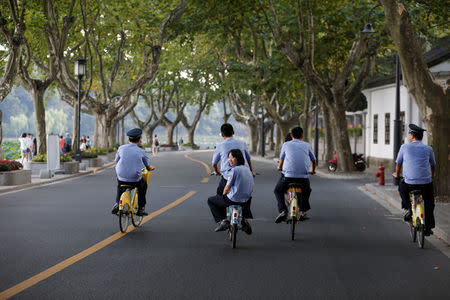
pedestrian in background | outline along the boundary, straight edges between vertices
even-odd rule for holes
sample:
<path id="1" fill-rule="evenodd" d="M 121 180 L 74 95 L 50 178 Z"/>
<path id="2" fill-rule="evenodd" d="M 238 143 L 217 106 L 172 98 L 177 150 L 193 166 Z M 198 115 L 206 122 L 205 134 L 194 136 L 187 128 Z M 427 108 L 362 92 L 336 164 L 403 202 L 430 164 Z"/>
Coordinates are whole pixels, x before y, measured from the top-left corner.
<path id="1" fill-rule="evenodd" d="M 32 138 L 33 148 L 33 156 L 36 156 L 37 154 L 37 141 L 36 137 L 33 136 L 35 135 L 31 134 Z"/>
<path id="2" fill-rule="evenodd" d="M 86 151 L 86 143 L 84 139 L 81 139 L 80 144 L 80 151 L 82 152 Z"/>
<path id="3" fill-rule="evenodd" d="M 65 141 L 63 137 L 64 136 L 60 136 L 59 144 L 60 152 L 64 154 L 65 154 Z"/>
<path id="4" fill-rule="evenodd" d="M 22 133 L 21 137 L 19 137 L 20 146 L 21 160 L 21 164 L 23 164 L 25 160 L 28 161 L 28 150 L 29 152 L 27 135 L 26 133 Z"/>
<path id="5" fill-rule="evenodd" d="M 152 144 L 152 153 L 155 158 L 157 156 L 159 143 L 157 135 L 155 134 Z"/>
<path id="6" fill-rule="evenodd" d="M 64 141 L 65 139 L 65 153 L 69 153 L 71 152 L 71 148 L 72 140 L 68 132 L 67 134 L 66 132 L 65 136 Z"/>
<path id="7" fill-rule="evenodd" d="M 30 133 L 27 134 L 28 150 L 29 148 L 28 155 L 28 160 L 31 161 L 33 156 L 34 150 L 34 146 L 32 138 L 34 136 Z"/>

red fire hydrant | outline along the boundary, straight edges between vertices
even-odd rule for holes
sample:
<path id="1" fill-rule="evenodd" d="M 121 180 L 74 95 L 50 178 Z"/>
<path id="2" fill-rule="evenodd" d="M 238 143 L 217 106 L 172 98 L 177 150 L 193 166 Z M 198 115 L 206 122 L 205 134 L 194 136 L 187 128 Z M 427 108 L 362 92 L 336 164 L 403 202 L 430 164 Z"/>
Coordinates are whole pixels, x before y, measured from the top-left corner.
<path id="1" fill-rule="evenodd" d="M 384 168 L 383 164 L 380 164 L 378 168 L 378 172 L 374 175 L 376 175 L 377 178 L 378 176 L 379 181 L 378 185 L 385 185 L 385 166 Z"/>

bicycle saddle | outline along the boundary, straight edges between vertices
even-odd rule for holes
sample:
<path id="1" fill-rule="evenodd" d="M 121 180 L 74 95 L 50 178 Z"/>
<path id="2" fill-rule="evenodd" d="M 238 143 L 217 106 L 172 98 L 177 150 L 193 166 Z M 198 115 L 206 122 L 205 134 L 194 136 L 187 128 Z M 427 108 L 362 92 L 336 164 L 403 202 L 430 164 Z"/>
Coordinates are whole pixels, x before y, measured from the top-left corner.
<path id="1" fill-rule="evenodd" d="M 120 187 L 127 188 L 135 188 L 135 186 L 123 184 L 121 184 Z"/>
<path id="2" fill-rule="evenodd" d="M 295 187 L 300 188 L 300 184 L 298 183 L 289 183 L 288 186 L 291 187 Z"/>

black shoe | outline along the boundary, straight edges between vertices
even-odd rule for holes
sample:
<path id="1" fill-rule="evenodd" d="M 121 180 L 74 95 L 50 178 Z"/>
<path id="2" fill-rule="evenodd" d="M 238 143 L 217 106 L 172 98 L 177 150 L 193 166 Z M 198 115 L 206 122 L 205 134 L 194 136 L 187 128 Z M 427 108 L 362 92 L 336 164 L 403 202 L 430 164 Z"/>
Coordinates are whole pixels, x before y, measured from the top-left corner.
<path id="1" fill-rule="evenodd" d="M 406 222 L 410 222 L 412 219 L 412 210 L 410 209 L 406 210 L 405 209 L 404 220 Z"/>
<path id="2" fill-rule="evenodd" d="M 145 212 L 145 208 L 139 208 L 136 214 L 138 216 L 147 216 L 148 214 L 149 213 Z"/>
<path id="3" fill-rule="evenodd" d="M 276 218 L 275 223 L 280 223 L 286 220 L 287 214 L 287 212 L 286 211 L 282 211 Z"/>
<path id="4" fill-rule="evenodd" d="M 300 215 L 299 220 L 300 221 L 305 221 L 309 219 L 310 219 L 305 213 L 304 215 Z"/>
<path id="5" fill-rule="evenodd" d="M 119 206 L 118 203 L 115 203 L 111 211 L 112 214 L 117 214 L 119 210 Z"/>
<path id="6" fill-rule="evenodd" d="M 434 234 L 432 230 L 431 229 L 427 229 L 424 231 L 424 235 L 427 236 L 429 236 Z"/>
<path id="7" fill-rule="evenodd" d="M 224 231 L 228 229 L 230 225 L 230 222 L 228 220 L 224 220 L 220 222 L 219 221 L 219 226 L 215 228 L 215 232 Z"/>
<path id="8" fill-rule="evenodd" d="M 241 222 L 242 228 L 241 226 L 242 232 L 243 230 L 246 234 L 251 235 L 252 233 L 252 229 L 249 223 L 246 219 L 243 218 Z"/>

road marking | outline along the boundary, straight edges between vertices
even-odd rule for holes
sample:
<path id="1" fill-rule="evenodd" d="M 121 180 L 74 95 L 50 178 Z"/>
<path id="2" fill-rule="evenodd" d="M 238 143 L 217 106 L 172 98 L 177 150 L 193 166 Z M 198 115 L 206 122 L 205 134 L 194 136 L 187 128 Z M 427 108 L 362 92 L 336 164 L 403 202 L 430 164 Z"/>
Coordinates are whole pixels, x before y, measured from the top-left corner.
<path id="1" fill-rule="evenodd" d="M 131 224 L 127 229 L 126 233 L 117 232 L 109 237 L 85 250 L 41 272 L 14 286 L 0 293 L 0 300 L 6 299 L 10 298 L 42 281 L 74 264 L 92 254 L 98 251 L 124 236 L 135 229 Z M 195 191 L 190 191 L 180 198 L 158 210 L 150 214 L 143 219 L 142 224 L 150 220 L 172 208 L 176 206 L 192 196 L 197 192 Z"/>
<path id="2" fill-rule="evenodd" d="M 205 183 L 209 182 L 209 178 L 208 177 L 204 177 L 206 178 L 203 178 L 201 182 L 204 183 Z"/>
<path id="3" fill-rule="evenodd" d="M 207 164 L 202 161 L 195 159 L 192 158 L 188 156 L 188 154 L 183 155 L 188 159 L 189 159 L 196 162 L 200 163 L 205 167 L 207 174 L 210 174 L 211 173 L 211 169 L 210 168 Z M 206 180 L 205 182 L 207 182 Z"/>

